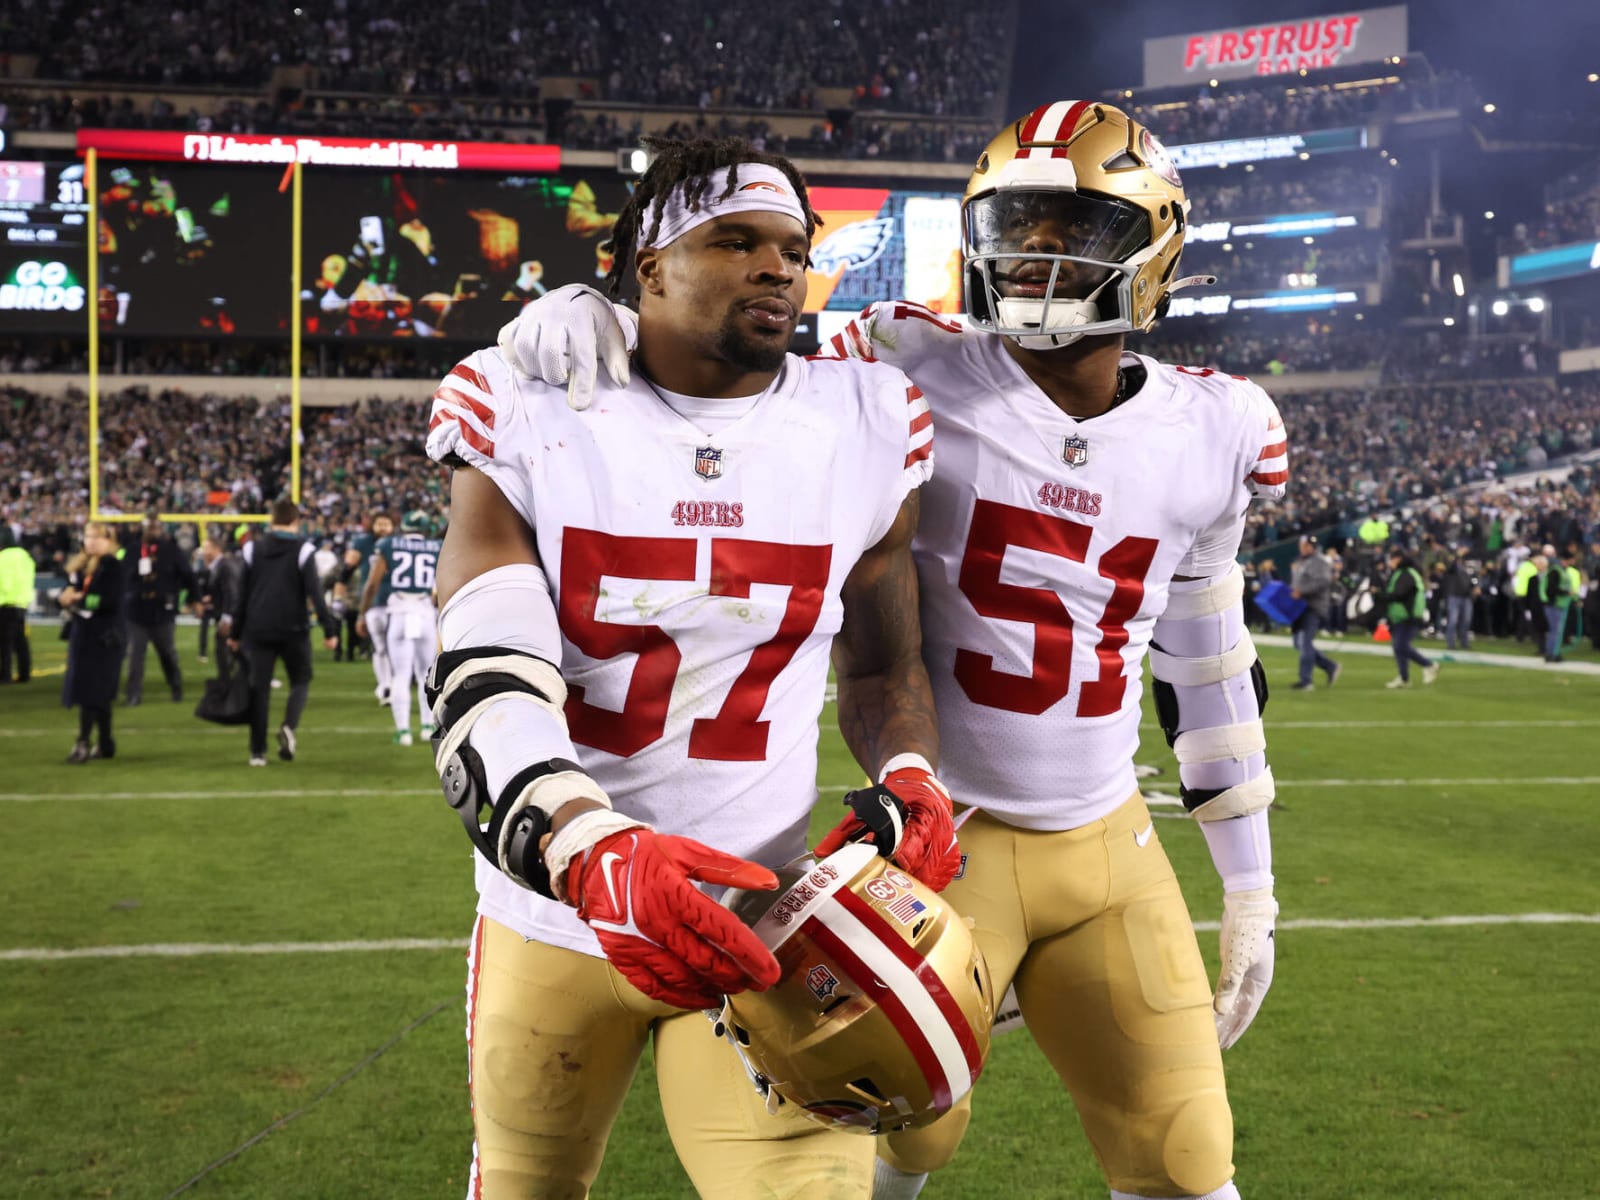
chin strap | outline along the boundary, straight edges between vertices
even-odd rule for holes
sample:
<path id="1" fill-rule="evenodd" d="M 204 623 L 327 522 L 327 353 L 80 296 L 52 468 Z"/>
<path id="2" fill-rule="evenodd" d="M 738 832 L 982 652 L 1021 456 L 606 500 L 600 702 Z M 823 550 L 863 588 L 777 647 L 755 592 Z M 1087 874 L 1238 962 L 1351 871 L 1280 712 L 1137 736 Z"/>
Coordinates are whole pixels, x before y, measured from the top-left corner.
<path id="1" fill-rule="evenodd" d="M 1198 286 L 1211 286 L 1217 284 L 1217 276 L 1202 274 L 1183 277 L 1169 285 L 1167 291 L 1169 296 L 1181 290 Z"/>

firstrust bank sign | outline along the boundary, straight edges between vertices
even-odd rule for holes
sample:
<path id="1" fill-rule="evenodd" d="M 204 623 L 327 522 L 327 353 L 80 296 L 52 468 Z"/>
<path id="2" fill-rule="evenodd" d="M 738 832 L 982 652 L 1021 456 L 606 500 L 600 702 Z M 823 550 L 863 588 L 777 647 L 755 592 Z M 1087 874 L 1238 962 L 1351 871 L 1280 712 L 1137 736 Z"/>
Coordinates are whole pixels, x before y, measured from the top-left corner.
<path id="1" fill-rule="evenodd" d="M 1290 21 L 1261 22 L 1200 33 L 1148 39 L 1144 42 L 1144 86 L 1161 87 L 1262 75 L 1275 75 L 1382 59 L 1407 54 L 1407 9 L 1403 6 L 1351 11 Z"/>

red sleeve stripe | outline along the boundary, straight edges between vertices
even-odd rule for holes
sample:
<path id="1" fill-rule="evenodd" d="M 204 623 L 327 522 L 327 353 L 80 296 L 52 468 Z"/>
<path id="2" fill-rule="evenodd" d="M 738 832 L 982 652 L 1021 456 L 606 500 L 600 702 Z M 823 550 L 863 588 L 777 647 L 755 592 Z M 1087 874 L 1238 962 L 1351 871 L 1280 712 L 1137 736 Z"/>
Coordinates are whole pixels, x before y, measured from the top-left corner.
<path id="1" fill-rule="evenodd" d="M 913 436 L 931 427 L 933 423 L 931 412 L 925 411 L 911 419 L 910 432 Z"/>
<path id="2" fill-rule="evenodd" d="M 1288 469 L 1268 473 L 1264 472 L 1254 472 L 1250 475 L 1250 479 L 1260 484 L 1274 486 L 1286 483 L 1289 478 Z"/>
<path id="3" fill-rule="evenodd" d="M 495 450 L 493 441 L 461 418 L 461 414 L 456 410 L 448 408 L 439 408 L 430 420 L 430 432 L 445 422 L 453 423 L 457 427 L 461 440 L 487 458 L 494 458 Z"/>
<path id="4" fill-rule="evenodd" d="M 480 372 L 463 362 L 454 367 L 449 376 L 460 378 L 486 394 L 491 394 L 492 390 L 487 380 Z"/>
<path id="5" fill-rule="evenodd" d="M 1258 462 L 1283 455 L 1287 452 L 1287 440 L 1285 439 L 1264 447 L 1258 457 Z"/>
<path id="6" fill-rule="evenodd" d="M 485 402 L 447 385 L 443 385 L 434 394 L 433 398 L 436 403 L 454 405 L 470 412 L 480 420 L 487 431 L 492 431 L 495 427 L 495 414 L 493 409 Z"/>
<path id="7" fill-rule="evenodd" d="M 910 468 L 930 458 L 933 451 L 933 442 L 931 438 L 920 446 L 914 448 L 907 454 L 904 465 L 905 468 Z"/>

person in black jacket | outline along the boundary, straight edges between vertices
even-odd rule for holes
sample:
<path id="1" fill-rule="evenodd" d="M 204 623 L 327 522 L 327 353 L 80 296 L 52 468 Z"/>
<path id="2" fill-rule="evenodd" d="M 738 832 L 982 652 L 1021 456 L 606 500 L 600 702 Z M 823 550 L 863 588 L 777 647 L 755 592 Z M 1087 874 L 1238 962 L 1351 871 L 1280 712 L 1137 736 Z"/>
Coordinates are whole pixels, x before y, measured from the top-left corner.
<path id="1" fill-rule="evenodd" d="M 295 757 L 297 725 L 307 702 L 312 671 L 307 604 L 313 604 L 329 650 L 338 646 L 337 627 L 325 603 L 314 560 L 315 546 L 299 535 L 299 512 L 293 501 L 282 498 L 273 505 L 270 526 L 264 535 L 253 538 L 241 551 L 244 565 L 240 601 L 233 613 L 229 638 L 230 649 L 242 649 L 249 668 L 251 685 L 250 766 L 266 766 L 266 732 L 272 675 L 278 658 L 284 661 L 290 685 L 284 720 L 278 731 L 279 757 L 287 762 Z"/>
<path id="2" fill-rule="evenodd" d="M 77 765 L 93 759 L 114 757 L 116 748 L 112 733 L 112 705 L 116 695 L 124 651 L 121 615 L 125 596 L 124 565 L 119 559 L 116 535 L 109 523 L 89 522 L 84 529 L 84 552 L 69 565 L 69 582 L 58 598 L 68 617 L 68 653 L 62 704 L 80 707 L 79 736 L 67 761 Z M 90 745 L 90 732 L 98 729 L 98 742 Z"/>
<path id="3" fill-rule="evenodd" d="M 226 679 L 231 672 L 234 655 L 228 640 L 233 636 L 233 618 L 243 602 L 244 563 L 240 551 L 250 536 L 249 526 L 239 526 L 239 546 L 231 550 L 223 550 L 228 535 L 207 540 L 203 556 L 217 555 L 208 564 L 202 588 L 203 620 L 210 619 L 217 625 L 216 649 L 218 678 Z"/>
<path id="4" fill-rule="evenodd" d="M 197 580 L 188 560 L 153 512 L 146 517 L 136 555 L 130 549 L 127 562 L 129 599 L 127 613 L 129 663 L 126 690 L 126 704 L 134 707 L 142 702 L 147 645 L 154 642 L 165 679 L 174 702 L 182 700 L 182 674 L 173 636 L 180 591 L 187 591 L 192 599 L 198 596 Z"/>

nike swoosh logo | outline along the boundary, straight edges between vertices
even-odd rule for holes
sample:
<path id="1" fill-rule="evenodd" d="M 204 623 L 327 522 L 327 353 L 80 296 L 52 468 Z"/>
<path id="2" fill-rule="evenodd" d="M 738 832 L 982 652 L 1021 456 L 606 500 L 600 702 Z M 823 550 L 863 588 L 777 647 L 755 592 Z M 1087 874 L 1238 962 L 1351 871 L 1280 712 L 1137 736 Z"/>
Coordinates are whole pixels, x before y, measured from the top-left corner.
<path id="1" fill-rule="evenodd" d="M 1142 848 L 1147 844 L 1153 833 L 1154 828 L 1152 820 L 1143 831 L 1135 832 L 1133 836 L 1137 846 Z"/>
<path id="2" fill-rule="evenodd" d="M 627 915 L 623 910 L 622 902 L 619 896 L 617 881 L 612 870 L 613 864 L 623 862 L 623 856 L 616 852 L 607 852 L 601 858 L 601 868 L 612 902 L 614 910 L 623 918 Z"/>

